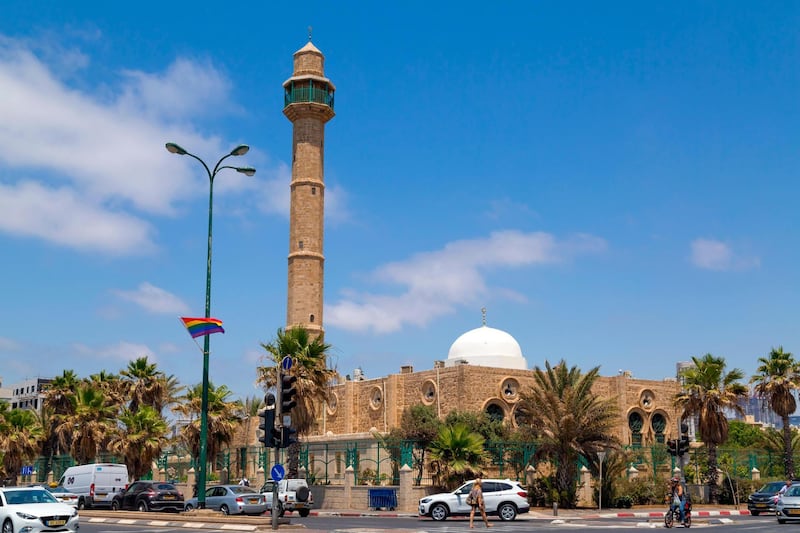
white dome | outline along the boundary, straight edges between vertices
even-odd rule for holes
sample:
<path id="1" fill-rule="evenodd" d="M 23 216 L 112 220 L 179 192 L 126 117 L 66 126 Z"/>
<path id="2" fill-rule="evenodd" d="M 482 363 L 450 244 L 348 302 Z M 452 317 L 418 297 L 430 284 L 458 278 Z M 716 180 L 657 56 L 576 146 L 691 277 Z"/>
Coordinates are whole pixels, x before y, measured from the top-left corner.
<path id="1" fill-rule="evenodd" d="M 445 366 L 454 366 L 465 362 L 472 365 L 519 369 L 527 369 L 527 363 L 517 342 L 510 334 L 501 330 L 489 327 L 484 325 L 463 334 L 454 341 L 450 348 Z"/>

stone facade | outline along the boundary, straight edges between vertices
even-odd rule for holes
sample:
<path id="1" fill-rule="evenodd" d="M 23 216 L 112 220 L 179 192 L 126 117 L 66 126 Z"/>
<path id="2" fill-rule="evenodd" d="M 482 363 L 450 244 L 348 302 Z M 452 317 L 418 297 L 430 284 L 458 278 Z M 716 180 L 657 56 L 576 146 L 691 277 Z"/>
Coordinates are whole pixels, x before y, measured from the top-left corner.
<path id="1" fill-rule="evenodd" d="M 386 432 L 399 425 L 404 409 L 420 403 L 433 406 L 442 419 L 453 410 L 485 411 L 494 416 L 501 416 L 514 425 L 517 404 L 521 391 L 533 385 L 533 371 L 484 367 L 466 364 L 450 367 L 437 363 L 433 369 L 416 372 L 405 366 L 400 373 L 378 378 L 359 381 L 347 381 L 332 388 L 331 401 L 321 412 L 314 432 L 310 436 L 312 441 L 334 436 L 341 438 L 348 435 L 367 434 L 373 431 Z M 599 377 L 594 386 L 594 391 L 601 396 L 615 399 L 620 415 L 615 434 L 623 444 L 638 444 L 647 445 L 678 436 L 678 413 L 671 403 L 680 388 L 675 380 L 662 381 L 635 379 L 625 372 L 615 377 Z"/>

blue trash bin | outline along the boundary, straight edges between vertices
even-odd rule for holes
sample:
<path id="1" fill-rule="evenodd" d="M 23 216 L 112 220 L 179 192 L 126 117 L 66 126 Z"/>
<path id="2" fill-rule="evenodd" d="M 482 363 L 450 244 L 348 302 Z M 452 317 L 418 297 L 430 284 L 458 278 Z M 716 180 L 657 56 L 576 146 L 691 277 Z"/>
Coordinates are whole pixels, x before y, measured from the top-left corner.
<path id="1" fill-rule="evenodd" d="M 391 488 L 373 488 L 368 489 L 369 507 L 375 510 L 378 510 L 382 508 L 388 510 L 394 510 L 397 506 L 397 501 L 396 490 Z"/>

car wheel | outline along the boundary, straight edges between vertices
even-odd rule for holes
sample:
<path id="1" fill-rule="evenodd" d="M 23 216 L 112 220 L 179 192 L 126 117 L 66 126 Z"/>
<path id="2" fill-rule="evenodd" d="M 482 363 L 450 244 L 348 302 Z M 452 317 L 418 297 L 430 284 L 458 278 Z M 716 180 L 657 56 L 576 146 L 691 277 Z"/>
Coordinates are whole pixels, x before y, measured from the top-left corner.
<path id="1" fill-rule="evenodd" d="M 309 516 L 310 510 L 308 509 L 301 509 L 297 511 L 299 512 L 300 517 L 305 517 Z"/>
<path id="2" fill-rule="evenodd" d="M 84 510 L 86 507 L 86 506 L 84 498 L 79 498 L 77 507 L 79 511 L 80 510 Z"/>
<path id="3" fill-rule="evenodd" d="M 760 512 L 761 511 L 751 511 L 751 515 L 754 516 L 759 516 Z"/>
<path id="4" fill-rule="evenodd" d="M 6 519 L 3 524 L 2 527 L 2 533 L 14 533 L 14 530 L 13 525 L 10 519 Z"/>
<path id="5" fill-rule="evenodd" d="M 224 515 L 228 515 L 230 514 L 228 506 L 223 504 L 222 506 L 221 504 L 220 510 Z"/>
<path id="6" fill-rule="evenodd" d="M 111 506 L 111 510 L 114 511 L 118 511 L 120 508 L 120 504 L 118 500 L 112 500 Z"/>
<path id="7" fill-rule="evenodd" d="M 149 507 L 146 501 L 143 500 L 138 503 L 137 507 L 138 511 L 143 512 L 147 512 L 149 511 Z"/>
<path id="8" fill-rule="evenodd" d="M 194 507 L 192 504 L 186 504 L 184 508 L 185 513 L 186 512 L 191 511 L 195 508 Z"/>
<path id="9" fill-rule="evenodd" d="M 499 518 L 503 521 L 512 521 L 516 518 L 517 514 L 516 508 L 513 504 L 509 503 L 504 503 L 499 506 L 497 511 Z"/>
<path id="10" fill-rule="evenodd" d="M 280 517 L 284 517 L 286 511 L 282 504 L 281 505 L 279 501 L 277 508 L 279 518 Z"/>
<path id="11" fill-rule="evenodd" d="M 778 519 L 778 523 L 781 524 L 785 524 L 786 522 L 786 520 L 782 519 Z M 5 531 L 3 532 L 5 533 Z"/>
<path id="12" fill-rule="evenodd" d="M 431 508 L 430 513 L 431 518 L 436 521 L 444 521 L 447 517 L 449 513 L 447 507 L 441 503 L 437 503 Z"/>

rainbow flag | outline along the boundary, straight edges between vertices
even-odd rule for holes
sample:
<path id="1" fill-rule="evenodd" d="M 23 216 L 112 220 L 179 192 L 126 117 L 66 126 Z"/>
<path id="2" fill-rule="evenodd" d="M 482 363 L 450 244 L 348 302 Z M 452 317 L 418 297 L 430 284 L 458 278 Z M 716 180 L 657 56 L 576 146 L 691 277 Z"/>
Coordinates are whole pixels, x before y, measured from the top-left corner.
<path id="1" fill-rule="evenodd" d="M 214 318 L 199 318 L 181 317 L 181 320 L 188 331 L 192 338 L 209 335 L 215 333 L 224 333 L 221 320 Z"/>

